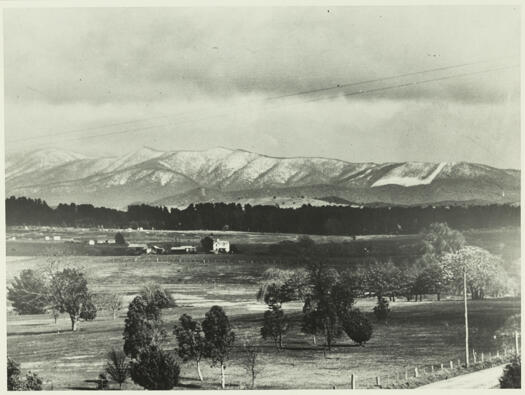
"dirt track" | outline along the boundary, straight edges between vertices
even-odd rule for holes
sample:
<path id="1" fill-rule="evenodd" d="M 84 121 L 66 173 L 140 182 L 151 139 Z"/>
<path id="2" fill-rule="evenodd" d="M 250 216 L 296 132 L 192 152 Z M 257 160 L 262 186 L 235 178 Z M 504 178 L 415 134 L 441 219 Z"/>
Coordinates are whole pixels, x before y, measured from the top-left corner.
<path id="1" fill-rule="evenodd" d="M 451 378 L 451 379 L 440 381 L 419 387 L 416 389 L 482 389 L 499 388 L 499 379 L 503 372 L 504 365 L 500 365 L 495 367 Z"/>

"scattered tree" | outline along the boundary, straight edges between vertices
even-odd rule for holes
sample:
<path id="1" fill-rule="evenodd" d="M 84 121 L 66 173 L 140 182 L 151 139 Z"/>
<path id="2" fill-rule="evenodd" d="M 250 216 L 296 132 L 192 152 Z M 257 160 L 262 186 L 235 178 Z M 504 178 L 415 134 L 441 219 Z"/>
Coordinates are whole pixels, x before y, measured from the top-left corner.
<path id="1" fill-rule="evenodd" d="M 130 373 L 132 380 L 137 384 L 148 390 L 169 390 L 178 384 L 179 379 L 180 369 L 174 358 L 170 354 L 155 346 L 150 346 L 141 350 L 136 359 L 131 362 Z"/>
<path id="2" fill-rule="evenodd" d="M 155 307 L 155 311 L 157 311 L 160 315 L 160 310 L 168 308 L 176 307 L 176 304 L 171 294 L 167 290 L 163 288 L 158 284 L 153 282 L 149 282 L 140 290 L 140 294 L 149 306 Z M 158 319 L 158 317 L 155 318 Z"/>
<path id="3" fill-rule="evenodd" d="M 8 287 L 7 299 L 11 302 L 14 309 L 16 311 L 20 314 L 41 314 L 45 313 L 48 302 L 47 288 L 43 277 L 30 269 L 26 269 L 21 271 L 20 275 L 14 279 L 10 287 Z"/>
<path id="4" fill-rule="evenodd" d="M 224 390 L 225 386 L 225 363 L 228 359 L 232 347 L 235 339 L 235 334 L 231 328 L 229 320 L 221 306 L 212 306 L 210 310 L 206 313 L 202 326 L 208 348 L 208 354 L 211 360 L 212 366 L 219 364 L 221 368 L 221 385 Z"/>
<path id="5" fill-rule="evenodd" d="M 260 351 L 259 347 L 244 343 L 242 350 L 241 362 L 243 367 L 249 376 L 251 381 L 251 389 L 255 389 L 255 381 L 257 376 L 261 371 L 261 369 L 257 363 L 257 361 Z"/>
<path id="6" fill-rule="evenodd" d="M 57 308 L 60 313 L 68 313 L 71 320 L 72 331 L 77 331 L 81 320 L 93 320 L 96 316 L 96 308 L 93 302 L 93 296 L 89 291 L 84 273 L 74 268 L 66 268 L 61 271 L 50 271 L 49 297 L 50 303 Z"/>
<path id="7" fill-rule="evenodd" d="M 123 384 L 129 376 L 130 372 L 129 371 L 130 367 L 125 352 L 119 351 L 112 349 L 107 356 L 107 360 L 105 370 L 108 375 L 116 382 L 119 384 L 119 388 L 121 389 Z"/>
<path id="8" fill-rule="evenodd" d="M 179 317 L 179 325 L 175 325 L 173 333 L 175 334 L 178 344 L 177 351 L 180 358 L 185 362 L 192 360 L 196 361 L 198 375 L 201 382 L 203 381 L 203 378 L 200 366 L 200 362 L 205 356 L 207 351 L 205 338 L 202 329 L 201 325 L 198 321 L 194 320 L 188 315 L 184 314 Z"/>
<path id="9" fill-rule="evenodd" d="M 123 235 L 119 232 L 115 234 L 115 244 L 118 245 L 125 245 L 127 244 L 125 240 Z"/>
<path id="10" fill-rule="evenodd" d="M 450 273 L 443 264 L 442 260 L 444 255 L 457 252 L 465 246 L 466 242 L 464 236 L 459 231 L 452 229 L 445 223 L 433 223 L 421 233 L 422 237 L 423 247 L 422 255 L 418 263 L 421 268 L 420 276 L 417 281 L 419 289 L 428 293 L 435 293 L 439 302 L 442 293 L 449 285 L 451 280 Z"/>
<path id="11" fill-rule="evenodd" d="M 138 296 L 133 299 L 128 308 L 127 317 L 125 321 L 125 326 L 123 335 L 124 339 L 124 353 L 131 358 L 136 358 L 142 350 L 151 346 L 159 348 L 166 338 L 166 331 L 161 327 L 160 314 L 160 309 L 154 304 L 148 303 L 142 296 Z"/>
<path id="12" fill-rule="evenodd" d="M 385 298 L 382 298 L 373 309 L 375 315 L 377 320 L 380 321 L 385 322 L 390 312 L 389 303 Z"/>
<path id="13" fill-rule="evenodd" d="M 342 318 L 342 323 L 343 329 L 350 339 L 360 345 L 363 345 L 371 338 L 373 330 L 372 326 L 370 322 L 363 313 L 362 313 L 357 309 L 347 311 Z"/>
<path id="14" fill-rule="evenodd" d="M 444 267 L 449 271 L 450 278 L 453 279 L 453 286 L 458 292 L 463 289 L 463 272 L 466 271 L 467 283 L 467 288 L 471 295 L 472 299 L 483 299 L 487 295 L 500 295 L 506 288 L 506 278 L 502 266 L 501 259 L 493 255 L 482 248 L 470 246 L 466 246 L 456 252 L 447 254 L 443 256 Z"/>
<path id="15" fill-rule="evenodd" d="M 271 338 L 274 342 L 277 349 L 279 350 L 283 348 L 282 341 L 283 335 L 287 332 L 289 324 L 284 312 L 279 305 L 272 305 L 264 314 L 263 326 L 261 329 L 261 334 L 264 339 Z"/>
<path id="16" fill-rule="evenodd" d="M 213 239 L 209 236 L 207 236 L 201 239 L 201 245 L 204 252 L 209 252 L 213 250 Z"/>
<path id="17" fill-rule="evenodd" d="M 375 260 L 370 262 L 364 275 L 363 282 L 365 291 L 371 296 L 377 296 L 378 303 L 383 297 L 391 297 L 394 301 L 400 287 L 399 287 L 401 280 L 401 271 L 390 259 L 385 262 Z"/>

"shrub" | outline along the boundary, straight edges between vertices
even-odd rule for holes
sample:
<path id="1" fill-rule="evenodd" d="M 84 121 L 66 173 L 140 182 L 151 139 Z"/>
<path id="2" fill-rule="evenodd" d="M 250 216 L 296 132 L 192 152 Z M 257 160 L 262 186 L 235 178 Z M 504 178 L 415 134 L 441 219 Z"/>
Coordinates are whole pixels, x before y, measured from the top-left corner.
<path id="1" fill-rule="evenodd" d="M 389 308 L 389 302 L 385 298 L 381 298 L 378 302 L 378 303 L 373 309 L 375 315 L 377 320 L 380 321 L 386 321 L 387 318 L 391 310 Z"/>
<path id="2" fill-rule="evenodd" d="M 132 380 L 137 384 L 148 390 L 169 390 L 178 384 L 180 371 L 180 367 L 175 361 L 173 357 L 168 353 L 156 347 L 152 346 L 141 351 L 137 360 L 132 362 L 130 371 Z"/>
<path id="3" fill-rule="evenodd" d="M 504 369 L 503 376 L 499 379 L 500 383 L 500 388 L 521 388 L 521 360 L 519 356 L 514 358 L 510 364 L 506 365 Z"/>
<path id="4" fill-rule="evenodd" d="M 105 369 L 106 373 L 116 382 L 119 384 L 119 388 L 121 388 L 123 383 L 125 382 L 129 375 L 129 364 L 127 360 L 126 356 L 124 352 L 113 349 L 107 354 L 107 361 Z"/>
<path id="5" fill-rule="evenodd" d="M 7 390 L 24 391 L 29 391 L 42 390 L 42 385 L 43 381 L 36 373 L 28 372 L 24 378 L 20 378 L 20 365 L 15 361 L 7 356 Z"/>
<path id="6" fill-rule="evenodd" d="M 362 313 L 357 309 L 351 310 L 345 313 L 342 318 L 342 325 L 343 329 L 350 339 L 357 343 L 357 344 L 362 345 L 368 341 L 371 338 L 373 330 L 372 326 L 370 322 L 363 313 Z"/>

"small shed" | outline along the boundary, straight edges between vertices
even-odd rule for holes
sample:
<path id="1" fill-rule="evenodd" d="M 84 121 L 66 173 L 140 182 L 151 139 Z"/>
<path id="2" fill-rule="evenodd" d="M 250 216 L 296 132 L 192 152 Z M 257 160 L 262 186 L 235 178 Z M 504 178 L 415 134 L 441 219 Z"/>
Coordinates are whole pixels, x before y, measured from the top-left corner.
<path id="1" fill-rule="evenodd" d="M 170 251 L 174 254 L 189 254 L 196 253 L 196 247 L 192 246 L 180 246 L 176 247 L 171 247 Z"/>

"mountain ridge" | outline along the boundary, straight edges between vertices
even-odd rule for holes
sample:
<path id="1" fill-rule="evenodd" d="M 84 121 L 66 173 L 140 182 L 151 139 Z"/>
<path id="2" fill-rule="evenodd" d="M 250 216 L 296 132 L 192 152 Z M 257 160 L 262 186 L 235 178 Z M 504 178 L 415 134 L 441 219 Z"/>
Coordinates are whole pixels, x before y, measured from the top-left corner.
<path id="1" fill-rule="evenodd" d="M 245 150 L 220 147 L 197 151 L 188 150 L 164 151 L 148 147 L 142 148 L 120 156 L 99 158 L 57 149 L 43 149 L 24 154 L 6 155 L 6 194 L 42 198 L 52 204 L 67 201 L 96 204 L 119 208 L 138 202 L 179 207 L 192 203 L 215 201 L 233 202 L 243 204 L 257 202 L 290 201 L 284 205 L 292 207 L 294 200 L 316 205 L 336 203 L 323 201 L 324 195 L 362 204 L 382 202 L 395 205 L 430 204 L 442 201 L 462 202 L 473 201 L 492 203 L 515 203 L 520 201 L 520 169 L 500 169 L 479 163 L 459 162 L 357 162 L 321 157 L 274 157 Z"/>

